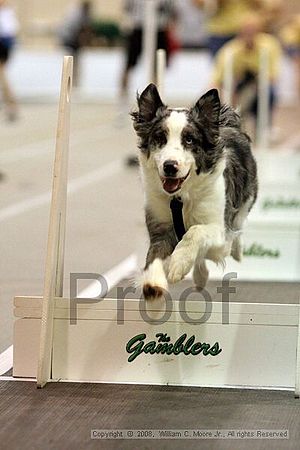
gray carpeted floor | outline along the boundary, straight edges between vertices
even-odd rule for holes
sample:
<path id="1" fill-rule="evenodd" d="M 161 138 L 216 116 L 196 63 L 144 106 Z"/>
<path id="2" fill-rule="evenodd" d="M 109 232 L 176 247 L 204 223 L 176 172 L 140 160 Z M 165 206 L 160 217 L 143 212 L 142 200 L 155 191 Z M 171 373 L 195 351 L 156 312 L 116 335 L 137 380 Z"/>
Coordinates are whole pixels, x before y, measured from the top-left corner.
<path id="1" fill-rule="evenodd" d="M 0 386 L 0 449 L 27 450 L 109 449 L 184 449 L 252 449 L 300 449 L 300 401 L 295 399 L 292 392 L 237 390 L 229 390 L 148 386 L 85 384 L 74 384 L 68 383 L 48 384 L 43 390 L 37 390 L 34 382 L 7 382 L 1 381 Z M 90 440 L 91 429 L 224 429 L 228 430 L 271 429 L 289 429 L 289 440 L 114 440 Z"/>
<path id="2" fill-rule="evenodd" d="M 292 392 L 227 389 L 186 388 L 182 387 L 58 383 L 48 384 L 43 390 L 37 390 L 35 382 L 10 382 L 0 381 L 0 449 L 21 450 L 116 449 L 144 450 L 149 449 L 205 449 L 209 450 L 254 449 L 269 450 L 300 449 L 300 400 L 296 400 Z M 91 429 L 214 429 L 224 430 L 289 429 L 289 440 L 115 440 L 90 440 Z M 231 296 L 230 301 L 250 301 L 268 303 L 299 303 L 299 284 L 287 283 L 237 283 L 237 292 Z M 208 289 L 214 301 L 221 301 L 216 288 L 221 283 L 209 282 Z M 189 282 L 184 282 L 172 292 L 172 297 L 176 299 L 181 290 L 191 285 Z M 129 281 L 124 280 L 121 284 L 124 288 Z M 108 295 L 115 296 L 115 289 Z"/>

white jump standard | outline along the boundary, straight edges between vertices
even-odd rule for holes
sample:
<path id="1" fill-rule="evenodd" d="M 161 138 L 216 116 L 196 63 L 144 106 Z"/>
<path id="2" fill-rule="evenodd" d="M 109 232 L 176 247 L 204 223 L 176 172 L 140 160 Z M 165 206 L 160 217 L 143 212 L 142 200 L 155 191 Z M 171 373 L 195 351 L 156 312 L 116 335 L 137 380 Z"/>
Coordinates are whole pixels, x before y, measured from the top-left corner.
<path id="1" fill-rule="evenodd" d="M 70 130 L 70 106 L 72 86 L 73 70 L 73 57 L 65 57 L 63 67 L 57 129 L 56 146 L 53 179 L 52 195 L 50 215 L 47 251 L 41 324 L 39 359 L 37 378 L 37 383 L 40 388 L 49 381 L 51 370 L 51 361 L 53 334 L 54 300 L 54 296 L 62 297 L 63 293 L 63 284 L 64 262 L 66 217 L 68 166 L 69 140 Z"/>

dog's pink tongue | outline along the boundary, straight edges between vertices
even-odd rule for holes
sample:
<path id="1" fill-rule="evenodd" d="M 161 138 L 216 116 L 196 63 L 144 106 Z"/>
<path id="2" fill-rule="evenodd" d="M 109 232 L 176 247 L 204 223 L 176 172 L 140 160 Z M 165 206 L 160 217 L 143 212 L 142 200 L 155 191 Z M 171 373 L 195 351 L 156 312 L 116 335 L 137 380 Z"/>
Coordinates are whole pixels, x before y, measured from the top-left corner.
<path id="1" fill-rule="evenodd" d="M 180 179 L 169 178 L 165 178 L 163 181 L 163 187 L 166 192 L 171 193 L 177 190 L 179 186 L 180 182 Z"/>

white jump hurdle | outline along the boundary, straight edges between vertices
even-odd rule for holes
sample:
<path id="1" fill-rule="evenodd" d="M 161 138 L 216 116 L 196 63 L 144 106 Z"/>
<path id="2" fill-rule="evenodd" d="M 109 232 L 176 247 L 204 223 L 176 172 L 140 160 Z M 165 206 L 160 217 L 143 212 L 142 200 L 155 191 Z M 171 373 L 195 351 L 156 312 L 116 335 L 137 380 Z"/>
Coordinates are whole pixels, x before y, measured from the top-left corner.
<path id="1" fill-rule="evenodd" d="M 186 386 L 201 386 L 288 389 L 299 393 L 299 369 L 300 365 L 299 342 L 299 304 L 284 300 L 279 304 L 272 303 L 246 302 L 241 297 L 227 307 L 222 301 L 205 302 L 199 293 L 196 300 L 190 299 L 183 303 L 176 299 L 172 302 L 144 302 L 132 296 L 123 301 L 120 296 L 87 302 L 80 300 L 77 309 L 77 324 L 71 323 L 70 299 L 63 297 L 63 274 L 68 152 L 70 105 L 72 78 L 72 58 L 64 59 L 53 182 L 53 191 L 50 217 L 45 275 L 44 294 L 40 297 L 16 297 L 14 303 L 16 320 L 14 330 L 14 359 L 13 376 L 18 377 L 36 377 L 38 388 L 50 381 L 106 382 L 148 384 L 170 384 Z M 207 314 L 208 305 L 211 310 L 205 322 L 198 319 Z M 229 306 L 228 315 L 223 316 Z"/>

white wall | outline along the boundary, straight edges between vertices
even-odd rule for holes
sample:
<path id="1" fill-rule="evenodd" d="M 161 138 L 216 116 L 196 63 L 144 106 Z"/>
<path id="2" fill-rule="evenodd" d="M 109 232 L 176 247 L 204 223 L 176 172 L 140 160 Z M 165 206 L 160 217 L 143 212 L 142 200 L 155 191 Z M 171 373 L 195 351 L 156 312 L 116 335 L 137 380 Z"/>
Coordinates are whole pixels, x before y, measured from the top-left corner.
<path id="1" fill-rule="evenodd" d="M 45 96 L 54 98 L 58 95 L 60 82 L 62 55 L 61 50 L 36 50 L 20 48 L 16 50 L 9 67 L 9 73 L 11 81 L 19 97 L 23 99 L 33 98 L 35 100 Z M 82 61 L 82 72 L 80 92 L 85 98 L 96 98 L 97 100 L 114 101 L 118 98 L 120 73 L 123 62 L 123 53 L 121 49 L 107 50 L 97 50 L 83 52 Z M 210 60 L 208 54 L 199 51 L 185 52 L 181 51 L 174 56 L 166 75 L 166 99 L 183 102 L 194 101 L 196 96 L 200 94 L 210 86 Z M 287 58 L 281 65 L 281 73 L 279 87 L 280 100 L 285 103 L 297 101 L 294 73 L 289 60 Z M 130 92 L 133 100 L 137 90 L 143 89 L 147 81 L 144 76 L 143 67 L 139 66 L 132 75 Z"/>

